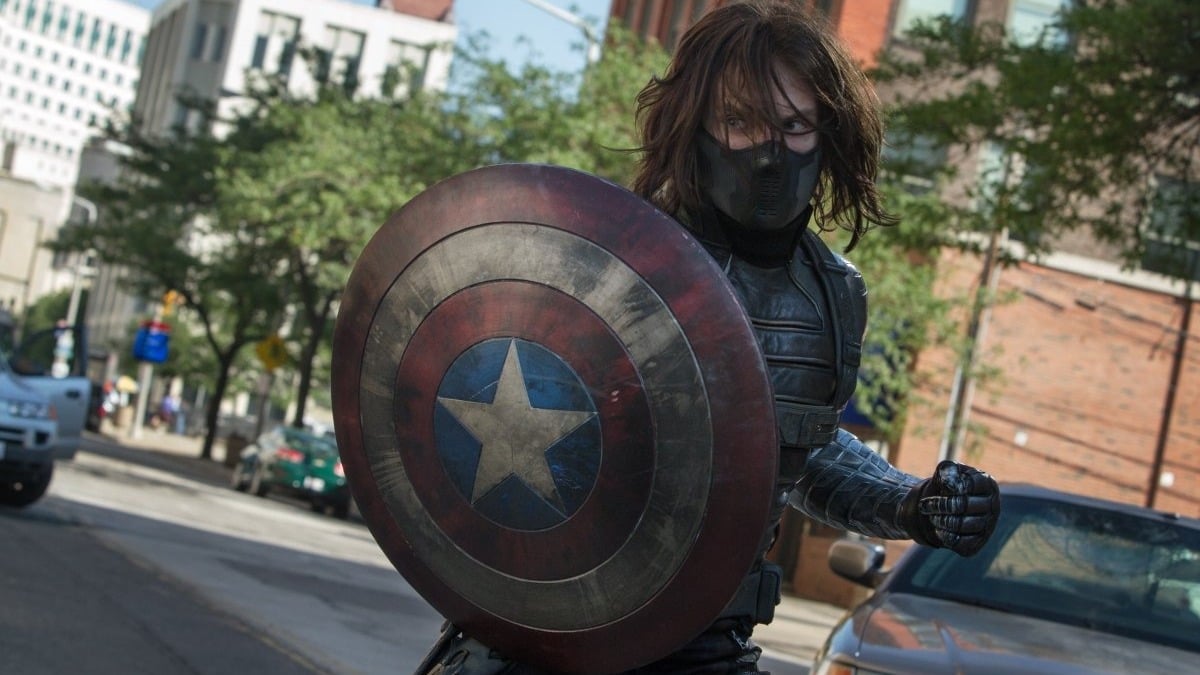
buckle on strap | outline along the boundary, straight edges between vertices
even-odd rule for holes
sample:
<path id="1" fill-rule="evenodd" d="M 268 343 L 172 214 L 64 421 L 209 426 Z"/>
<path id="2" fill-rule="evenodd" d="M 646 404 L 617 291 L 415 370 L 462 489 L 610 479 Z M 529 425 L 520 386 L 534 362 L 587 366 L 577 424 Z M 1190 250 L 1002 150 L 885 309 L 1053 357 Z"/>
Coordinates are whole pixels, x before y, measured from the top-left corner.
<path id="1" fill-rule="evenodd" d="M 777 402 L 776 407 L 779 428 L 783 444 L 801 447 L 819 447 L 831 442 L 835 439 L 841 413 L 829 406 L 817 406 Z"/>

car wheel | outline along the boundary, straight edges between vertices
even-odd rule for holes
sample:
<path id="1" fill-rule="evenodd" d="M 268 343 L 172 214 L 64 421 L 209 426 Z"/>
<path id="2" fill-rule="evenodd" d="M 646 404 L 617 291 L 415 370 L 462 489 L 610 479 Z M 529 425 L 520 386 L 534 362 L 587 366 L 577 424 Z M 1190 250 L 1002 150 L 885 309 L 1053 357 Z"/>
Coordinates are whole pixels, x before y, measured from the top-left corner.
<path id="1" fill-rule="evenodd" d="M 347 520 L 349 513 L 349 500 L 344 500 L 335 503 L 332 508 L 332 513 L 337 519 Z"/>
<path id="2" fill-rule="evenodd" d="M 53 473 L 53 464 L 47 464 L 45 469 L 25 479 L 9 483 L 0 483 L 0 505 L 22 508 L 34 503 L 44 495 L 50 483 Z"/>
<path id="3" fill-rule="evenodd" d="M 263 466 L 260 464 L 256 464 L 252 475 L 249 487 L 250 492 L 259 497 L 266 497 L 268 490 L 268 486 L 264 480 L 263 471 Z"/>
<path id="4" fill-rule="evenodd" d="M 317 499 L 312 499 L 309 503 L 310 510 L 315 513 L 323 513 L 325 509 L 324 505 L 321 501 Z"/>

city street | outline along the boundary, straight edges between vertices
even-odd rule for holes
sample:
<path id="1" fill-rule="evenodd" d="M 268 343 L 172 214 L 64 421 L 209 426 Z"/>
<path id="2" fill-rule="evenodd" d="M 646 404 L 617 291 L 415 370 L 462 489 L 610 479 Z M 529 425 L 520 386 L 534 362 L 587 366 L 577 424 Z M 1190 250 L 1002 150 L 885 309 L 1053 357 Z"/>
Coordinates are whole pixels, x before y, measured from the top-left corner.
<path id="1" fill-rule="evenodd" d="M 0 672 L 43 673 L 81 672 L 212 673 L 239 672 L 302 673 L 408 673 L 420 661 L 443 621 L 389 564 L 361 520 L 343 521 L 309 512 L 302 504 L 272 497 L 263 499 L 231 490 L 225 482 L 228 471 L 220 463 L 128 447 L 93 434 L 75 460 L 59 464 L 48 495 L 26 510 L 0 510 L 0 533 L 6 551 L 20 553 L 0 558 Z M 799 660 L 766 658 L 763 665 L 778 675 L 807 673 Z"/>

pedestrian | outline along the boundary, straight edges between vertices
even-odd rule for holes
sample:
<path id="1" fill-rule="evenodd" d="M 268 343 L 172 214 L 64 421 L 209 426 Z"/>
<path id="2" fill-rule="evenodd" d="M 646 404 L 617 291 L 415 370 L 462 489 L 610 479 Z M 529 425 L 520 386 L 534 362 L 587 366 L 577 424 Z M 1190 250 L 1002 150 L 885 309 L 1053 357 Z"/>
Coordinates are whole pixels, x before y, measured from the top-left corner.
<path id="1" fill-rule="evenodd" d="M 165 426 L 168 431 L 173 428 L 176 417 L 180 409 L 180 402 L 179 397 L 171 393 L 167 393 L 161 401 L 160 405 L 159 416 L 161 423 Z"/>
<path id="2" fill-rule="evenodd" d="M 754 0 L 725 5 L 709 12 L 684 35 L 664 76 L 652 79 L 638 97 L 642 158 L 632 189 L 680 221 L 698 239 L 726 273 L 755 329 L 773 384 L 781 441 L 777 501 L 751 576 L 710 628 L 672 655 L 636 671 L 648 673 L 756 673 L 760 650 L 751 639 L 754 626 L 772 620 L 775 607 L 759 599 L 780 597 L 781 569 L 765 560 L 788 504 L 821 523 L 873 537 L 904 539 L 970 556 L 987 543 L 1000 509 L 999 488 L 989 474 L 946 460 L 926 480 L 900 471 L 837 424 L 853 392 L 866 321 L 866 288 L 860 272 L 824 244 L 816 232 L 844 228 L 849 232 L 848 252 L 871 227 L 894 225 L 874 185 L 883 141 L 880 107 L 870 83 L 838 40 L 793 2 Z M 448 646 L 432 673 L 538 672 L 521 664 L 506 663 L 466 637 Z"/>

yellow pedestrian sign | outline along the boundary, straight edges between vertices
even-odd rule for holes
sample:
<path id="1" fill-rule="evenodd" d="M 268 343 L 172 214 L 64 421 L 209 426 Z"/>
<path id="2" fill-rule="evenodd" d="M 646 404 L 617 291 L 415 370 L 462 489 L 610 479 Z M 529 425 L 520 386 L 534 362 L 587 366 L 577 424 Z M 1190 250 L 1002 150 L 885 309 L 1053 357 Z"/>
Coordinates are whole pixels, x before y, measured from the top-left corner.
<path id="1" fill-rule="evenodd" d="M 271 372 L 287 363 L 289 356 L 283 339 L 277 334 L 273 334 L 257 343 L 255 350 L 260 361 L 269 372 Z"/>

